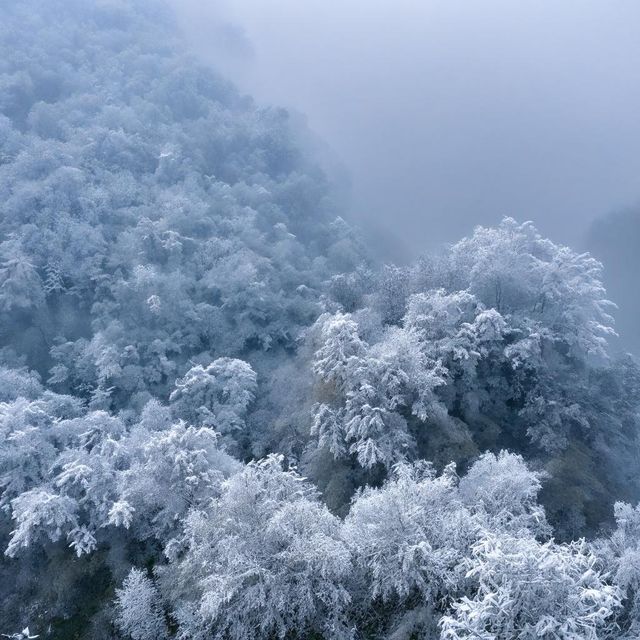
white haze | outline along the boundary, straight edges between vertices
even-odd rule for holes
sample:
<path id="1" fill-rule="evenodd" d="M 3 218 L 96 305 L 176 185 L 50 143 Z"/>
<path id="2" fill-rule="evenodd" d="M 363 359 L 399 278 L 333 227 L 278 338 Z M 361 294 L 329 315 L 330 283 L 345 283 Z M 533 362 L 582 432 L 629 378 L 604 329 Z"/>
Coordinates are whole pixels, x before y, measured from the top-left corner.
<path id="1" fill-rule="evenodd" d="M 351 215 L 365 226 L 387 229 L 405 243 L 410 253 L 420 252 L 438 242 L 454 240 L 479 223 L 494 223 L 505 215 L 534 220 L 543 233 L 579 247 L 593 218 L 637 201 L 640 196 L 640 64 L 640 4 L 635 0 L 592 1 L 554 0 L 427 0 L 333 0 L 241 0 L 214 2 L 210 0 L 175 0 L 183 26 L 197 53 L 229 74 L 240 87 L 263 101 L 286 106 L 305 115 L 312 130 L 325 141 L 351 176 Z"/>

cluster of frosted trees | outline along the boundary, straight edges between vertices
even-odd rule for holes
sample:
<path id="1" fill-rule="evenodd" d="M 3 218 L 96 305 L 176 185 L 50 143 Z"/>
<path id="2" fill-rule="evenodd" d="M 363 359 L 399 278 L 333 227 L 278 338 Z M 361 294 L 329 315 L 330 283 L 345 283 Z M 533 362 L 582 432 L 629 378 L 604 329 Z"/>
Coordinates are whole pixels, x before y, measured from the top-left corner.
<path id="1" fill-rule="evenodd" d="M 160 0 L 9 0 L 0 7 L 0 341 L 0 634 L 27 628 L 44 639 L 225 640 L 321 639 L 580 640 L 637 638 L 640 633 L 640 523 L 639 425 L 640 371 L 633 357 L 611 353 L 612 320 L 598 261 L 541 238 L 533 226 L 508 219 L 494 229 L 481 228 L 444 252 L 403 268 L 379 264 L 337 212 L 327 180 L 302 146 L 286 111 L 262 108 L 186 56 Z"/>
<path id="2" fill-rule="evenodd" d="M 594 529 L 606 516 L 603 505 L 636 494 L 639 480 L 637 470 L 638 369 L 631 357 L 612 357 L 606 340 L 612 333 L 611 308 L 600 281 L 601 266 L 594 259 L 542 239 L 531 224 L 520 225 L 507 218 L 497 229 L 478 228 L 472 236 L 454 245 L 446 256 L 421 260 L 411 268 L 383 268 L 378 285 L 352 284 L 364 301 L 348 314 L 343 309 L 322 315 L 307 334 L 317 348 L 311 362 L 316 388 L 311 434 L 339 462 L 353 459 L 364 469 L 388 468 L 402 458 L 427 458 L 444 467 L 450 460 L 469 461 L 486 449 L 507 448 L 519 452 L 551 473 L 544 500 L 559 534 L 566 538 Z"/>
<path id="3" fill-rule="evenodd" d="M 167 406 L 152 399 L 133 424 L 101 411 L 84 411 L 78 401 L 37 389 L 32 379 L 6 379 L 18 393 L 28 389 L 35 398 L 18 397 L 2 405 L 3 448 L 1 461 L 4 508 L 14 520 L 5 553 L 8 573 L 13 562 L 36 573 L 41 598 L 51 597 L 49 591 L 77 589 L 78 571 L 94 572 L 96 562 L 122 583 L 116 591 L 115 606 L 93 620 L 88 637 L 109 637 L 111 622 L 126 637 L 142 640 L 176 636 L 185 638 L 360 637 L 409 638 L 418 633 L 453 638 L 631 638 L 638 623 L 635 594 L 640 574 L 640 512 L 623 503 L 616 504 L 614 534 L 594 541 L 555 543 L 543 509 L 537 500 L 544 474 L 531 471 L 519 455 L 504 452 L 481 455 L 461 477 L 450 463 L 439 474 L 429 462 L 393 463 L 382 486 L 362 488 L 354 497 L 344 519 L 330 512 L 317 489 L 277 454 L 243 465 L 222 450 L 216 432 L 209 426 L 189 426 L 180 417 L 185 391 L 184 379 L 177 382 L 182 395 Z M 229 400 L 205 405 L 211 416 L 235 414 L 241 421 L 243 402 L 255 383 L 251 376 L 226 387 Z M 233 360 L 210 367 L 228 373 L 244 370 Z M 14 582 L 10 585 L 9 603 L 20 608 Z M 185 379 L 208 376 L 199 365 Z M 46 613 L 30 602 L 34 618 Z M 211 393 L 224 381 L 208 382 Z M 198 388 L 194 400 L 206 398 Z"/>

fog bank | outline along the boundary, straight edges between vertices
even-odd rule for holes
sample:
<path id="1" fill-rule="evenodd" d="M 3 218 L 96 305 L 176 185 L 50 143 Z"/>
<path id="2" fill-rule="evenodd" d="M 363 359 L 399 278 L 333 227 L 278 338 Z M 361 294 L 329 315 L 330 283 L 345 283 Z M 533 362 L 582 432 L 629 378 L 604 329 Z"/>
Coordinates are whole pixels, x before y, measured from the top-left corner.
<path id="1" fill-rule="evenodd" d="M 197 53 L 229 73 L 242 88 L 264 101 L 285 105 L 305 114 L 312 129 L 327 142 L 352 176 L 352 215 L 362 222 L 386 226 L 415 252 L 441 241 L 455 239 L 478 223 L 494 223 L 505 215 L 534 220 L 542 232 L 564 242 L 580 246 L 589 223 L 598 215 L 634 203 L 639 195 L 637 180 L 640 170 L 640 124 L 637 115 L 640 104 L 640 5 L 630 0 L 573 2 L 484 0 L 473 4 L 459 0 L 419 2 L 410 0 L 329 2 L 284 0 L 216 2 L 181 0 L 179 10 L 182 24 Z"/>

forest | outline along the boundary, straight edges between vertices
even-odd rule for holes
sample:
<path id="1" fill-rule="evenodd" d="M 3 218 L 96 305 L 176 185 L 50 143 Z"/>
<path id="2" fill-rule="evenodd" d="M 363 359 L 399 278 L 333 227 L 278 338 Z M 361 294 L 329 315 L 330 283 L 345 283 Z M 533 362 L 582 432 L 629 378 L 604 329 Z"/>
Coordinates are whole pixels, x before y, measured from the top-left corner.
<path id="1" fill-rule="evenodd" d="M 284 109 L 260 105 L 193 57 L 177 32 L 172 12 L 157 0 L 5 0 L 0 8 L 0 274 L 0 630 L 8 638 L 131 640 L 631 640 L 640 637 L 640 371 L 636 357 L 614 346 L 616 304 L 609 301 L 599 260 L 543 237 L 532 223 L 508 218 L 408 264 L 391 265 L 370 249 L 356 225 L 350 225 L 298 122 Z"/>

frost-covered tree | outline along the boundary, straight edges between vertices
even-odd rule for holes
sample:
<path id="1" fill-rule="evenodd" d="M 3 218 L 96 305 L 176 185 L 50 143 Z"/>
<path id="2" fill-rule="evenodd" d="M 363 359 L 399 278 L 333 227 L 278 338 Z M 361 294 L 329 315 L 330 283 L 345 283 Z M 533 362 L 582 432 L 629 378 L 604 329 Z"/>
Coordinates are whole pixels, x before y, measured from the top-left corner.
<path id="1" fill-rule="evenodd" d="M 395 343 L 390 340 L 380 349 L 372 348 L 358 336 L 358 324 L 354 319 L 342 314 L 320 318 L 322 345 L 315 353 L 313 368 L 318 384 L 318 394 L 325 401 L 317 404 L 314 413 L 311 434 L 318 437 L 319 445 L 327 447 L 337 458 L 349 453 L 364 469 L 379 465 L 389 467 L 414 449 L 414 442 L 402 411 L 406 408 L 414 414 L 426 411 L 426 401 L 434 399 L 433 389 L 441 384 L 438 363 L 433 363 L 431 370 L 420 369 L 414 361 L 421 358 L 418 352 L 411 352 L 411 346 L 399 336 Z"/>
<path id="2" fill-rule="evenodd" d="M 596 547 L 603 557 L 608 570 L 613 576 L 615 584 L 623 596 L 623 609 L 618 618 L 618 623 L 620 628 L 619 636 L 625 640 L 638 636 L 640 632 L 640 506 L 634 507 L 627 503 L 617 502 L 614 509 L 616 526 L 610 537 L 596 542 Z"/>
<path id="3" fill-rule="evenodd" d="M 247 410 L 255 398 L 257 387 L 256 374 L 248 363 L 240 360 L 228 358 L 219 358 L 205 367 L 198 365 L 191 368 L 184 377 L 176 381 L 176 387 L 169 399 L 176 414 L 189 422 L 210 427 L 222 434 L 228 435 L 244 427 Z"/>
<path id="4" fill-rule="evenodd" d="M 452 267 L 461 289 L 467 289 L 488 307 L 521 317 L 525 314 L 536 320 L 550 332 L 553 340 L 560 342 L 577 355 L 588 354 L 606 355 L 606 337 L 612 334 L 612 318 L 609 312 L 613 304 L 608 301 L 601 279 L 603 266 L 588 254 L 578 254 L 570 249 L 542 238 L 531 222 L 520 224 L 507 217 L 499 227 L 494 229 L 478 227 L 472 236 L 454 245 L 451 252 Z"/>
<path id="5" fill-rule="evenodd" d="M 22 309 L 29 310 L 42 304 L 44 300 L 43 284 L 36 269 L 14 239 L 0 243 L 0 304 L 3 311 L 9 312 L 15 309 Z"/>
<path id="6" fill-rule="evenodd" d="M 615 615 L 620 606 L 620 591 L 613 585 L 609 584 L 596 556 L 584 541 L 561 545 L 550 542 L 541 543 L 531 538 L 489 534 L 473 545 L 471 559 L 463 563 L 468 579 L 477 581 L 478 587 L 472 597 L 464 597 L 453 604 L 451 613 L 441 618 L 442 640 L 469 640 L 479 638 L 494 638 L 498 640 L 509 640 L 513 638 L 573 640 L 579 638 L 593 638 L 606 637 L 616 630 Z"/>
<path id="7" fill-rule="evenodd" d="M 281 457 L 272 456 L 258 463 L 251 463 L 223 484 L 221 495 L 205 509 L 194 511 L 187 517 L 184 535 L 169 546 L 167 552 L 174 562 L 161 574 L 174 600 L 175 614 L 182 637 L 202 637 L 250 639 L 279 637 L 306 638 L 314 634 L 334 638 L 352 638 L 346 614 L 351 598 L 347 588 L 352 569 L 350 554 L 340 536 L 340 521 L 318 502 L 316 490 L 295 472 L 282 470 Z"/>
<path id="8" fill-rule="evenodd" d="M 367 489 L 357 495 L 345 522 L 346 534 L 358 563 L 362 565 L 368 576 L 372 597 L 387 601 L 393 598 L 405 601 L 420 593 L 420 603 L 432 606 L 447 592 L 455 592 L 465 577 L 460 568 L 468 547 L 475 538 L 477 525 L 472 515 L 459 498 L 455 470 L 451 467 L 438 477 L 429 464 L 407 465 L 403 463 L 394 468 L 394 476 L 380 489 Z"/>
<path id="9" fill-rule="evenodd" d="M 539 536 L 546 537 L 551 533 L 543 508 L 537 503 L 545 475 L 535 472 L 528 468 L 522 457 L 502 450 L 498 455 L 487 453 L 480 457 L 460 480 L 458 488 L 461 500 L 473 512 L 477 514 L 483 519 L 488 518 L 492 529 L 500 528 L 512 532 L 524 531 Z"/>
<path id="10" fill-rule="evenodd" d="M 118 612 L 116 622 L 119 628 L 125 635 L 133 640 L 161 640 L 167 637 L 166 627 L 158 593 L 153 583 L 141 570 L 132 569 L 120 588 L 116 590 L 116 603 Z"/>

